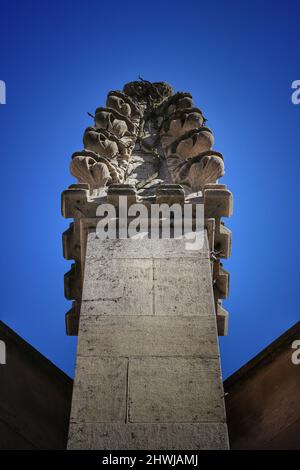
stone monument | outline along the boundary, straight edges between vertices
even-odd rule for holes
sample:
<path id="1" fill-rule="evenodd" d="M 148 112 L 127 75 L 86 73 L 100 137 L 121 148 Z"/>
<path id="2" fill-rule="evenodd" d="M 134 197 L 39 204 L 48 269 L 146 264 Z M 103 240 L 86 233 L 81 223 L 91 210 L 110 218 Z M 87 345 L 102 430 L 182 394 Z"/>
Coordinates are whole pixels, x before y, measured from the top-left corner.
<path id="1" fill-rule="evenodd" d="M 224 162 L 222 154 L 211 149 L 215 140 L 201 110 L 195 107 L 190 93 L 174 92 L 166 82 L 151 83 L 142 79 L 125 84 L 123 91 L 109 91 L 105 107 L 96 108 L 93 124 L 85 130 L 83 138 L 84 149 L 73 154 L 70 169 L 78 181 L 62 193 L 62 216 L 75 219 L 63 235 L 64 258 L 75 261 L 65 278 L 65 297 L 73 301 L 71 310 L 66 314 L 67 335 L 79 335 L 68 445 L 70 449 L 228 449 L 228 442 L 217 334 L 226 336 L 228 316 L 221 303 L 228 295 L 229 275 L 222 265 L 221 259 L 230 257 L 231 234 L 221 219 L 232 214 L 232 193 L 217 180 L 224 175 Z M 198 207 L 203 207 L 203 244 L 197 249 L 189 250 L 183 238 L 174 235 L 183 222 L 171 211 L 174 206 L 189 209 L 191 224 L 195 226 Z M 158 205 L 169 209 L 170 239 L 161 238 L 163 219 L 159 210 L 156 224 L 150 226 L 152 211 Z M 143 228 L 137 236 L 129 237 L 129 225 L 136 220 L 137 211 L 142 213 Z M 126 202 L 126 223 L 121 216 L 121 200 Z M 115 237 L 109 236 L 108 223 L 117 228 Z M 107 237 L 99 236 L 106 223 Z M 115 209 L 115 215 L 109 214 L 111 207 Z"/>

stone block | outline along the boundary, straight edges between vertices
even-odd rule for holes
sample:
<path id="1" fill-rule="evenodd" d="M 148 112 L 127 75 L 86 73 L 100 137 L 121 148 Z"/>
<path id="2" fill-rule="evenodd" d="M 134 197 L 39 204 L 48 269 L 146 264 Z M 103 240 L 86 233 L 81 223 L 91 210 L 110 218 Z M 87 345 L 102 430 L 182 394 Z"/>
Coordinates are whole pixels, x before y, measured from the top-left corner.
<path id="1" fill-rule="evenodd" d="M 64 218 L 70 218 L 79 219 L 85 217 L 95 217 L 97 208 L 100 202 L 89 200 L 89 190 L 81 187 L 76 188 L 70 188 L 63 191 L 61 198 L 61 211 Z"/>
<path id="2" fill-rule="evenodd" d="M 157 240 L 151 239 L 138 240 L 132 239 L 119 239 L 113 240 L 109 239 L 103 240 L 97 238 L 96 233 L 90 233 L 88 236 L 86 259 L 95 259 L 102 260 L 106 259 L 135 258 L 141 259 L 148 258 L 176 258 L 180 257 L 191 258 L 209 258 L 209 251 L 207 233 L 205 232 L 203 248 L 199 251 L 195 250 L 187 251 L 185 241 L 184 239 L 161 239 Z"/>
<path id="3" fill-rule="evenodd" d="M 151 259 L 116 259 L 107 257 L 101 260 L 97 259 L 87 259 L 85 269 L 85 280 L 83 290 L 83 300 L 88 300 L 97 301 L 98 314 L 109 315 L 153 315 L 153 263 Z"/>
<path id="4" fill-rule="evenodd" d="M 214 279 L 215 283 L 214 284 L 214 288 L 217 292 L 217 297 L 221 299 L 225 299 L 228 297 L 229 291 L 229 278 L 230 280 L 229 272 L 226 270 L 224 268 L 221 264 L 216 261 L 214 264 Z"/>
<path id="5" fill-rule="evenodd" d="M 166 203 L 166 204 L 171 205 L 175 203 L 178 204 L 184 204 L 185 198 L 185 194 L 184 190 L 182 186 L 177 184 L 162 184 L 157 188 L 156 193 L 156 202 L 157 204 L 161 204 Z"/>
<path id="6" fill-rule="evenodd" d="M 81 299 L 82 289 L 82 283 L 81 268 L 80 264 L 76 262 L 71 265 L 71 269 L 64 275 L 64 292 L 66 299 L 71 300 L 75 299 L 77 300 Z"/>
<path id="7" fill-rule="evenodd" d="M 154 259 L 154 311 L 156 315 L 198 315 L 207 316 L 215 314 L 213 301 L 211 268 L 209 259 L 183 258 L 169 259 Z"/>
<path id="8" fill-rule="evenodd" d="M 122 424 L 114 423 L 110 424 L 94 423 L 71 423 L 69 431 L 69 438 L 68 449 L 71 450 L 139 450 L 176 450 L 180 449 L 191 450 L 227 450 L 229 446 L 228 441 L 226 424 L 220 423 L 175 423 L 153 424 Z"/>
<path id="9" fill-rule="evenodd" d="M 232 234 L 230 230 L 226 226 L 221 223 L 218 228 L 215 232 L 215 243 L 214 248 L 217 253 L 219 253 L 219 257 L 224 258 L 226 259 L 230 257 L 231 253 L 231 242 Z"/>
<path id="10" fill-rule="evenodd" d="M 223 392 L 218 359 L 205 359 L 186 357 L 150 357 L 146 358 L 129 358 L 129 397 L 128 418 L 129 422 L 135 422 L 148 423 L 159 422 L 163 423 L 172 422 L 225 422 L 225 413 L 223 399 Z"/>
<path id="11" fill-rule="evenodd" d="M 214 246 L 215 228 L 215 219 L 213 218 L 208 218 L 210 219 L 205 219 L 205 226 L 207 233 L 208 242 L 210 251 L 212 251 L 214 250 Z"/>
<path id="12" fill-rule="evenodd" d="M 232 215 L 233 207 L 233 199 L 232 194 L 229 190 L 225 189 L 221 189 L 206 189 L 204 192 L 205 217 L 208 218 L 214 217 L 212 218 L 228 217 Z"/>
<path id="13" fill-rule="evenodd" d="M 126 400 L 128 359 L 124 358 L 77 357 L 76 372 L 74 384 L 71 415 L 71 421 L 96 422 L 125 422 L 126 418 Z"/>
<path id="14" fill-rule="evenodd" d="M 129 206 L 137 201 L 137 194 L 134 185 L 128 184 L 120 184 L 116 183 L 108 187 L 107 194 L 107 203 L 117 206 L 119 205 L 119 197 L 121 196 L 125 196 L 127 200 L 127 205 Z"/>
<path id="15" fill-rule="evenodd" d="M 83 303 L 80 321 L 80 329 L 78 343 L 78 354 L 84 356 L 162 356 L 178 355 L 191 356 L 200 356 L 204 358 L 218 358 L 218 351 L 216 325 L 215 317 L 186 317 L 140 316 L 134 317 L 86 315 L 86 309 L 93 307 L 93 303 Z"/>
<path id="16" fill-rule="evenodd" d="M 79 322 L 79 314 L 80 306 L 77 301 L 73 302 L 72 303 L 72 308 L 67 312 L 65 316 L 66 328 L 66 334 L 69 336 L 77 336 L 78 334 Z"/>
<path id="17" fill-rule="evenodd" d="M 228 328 L 229 316 L 228 312 L 219 304 L 217 308 L 217 323 L 218 335 L 221 336 L 227 336 L 228 332 Z"/>
<path id="18" fill-rule="evenodd" d="M 64 258 L 68 260 L 74 259 L 73 250 L 73 243 L 74 229 L 74 225 L 72 222 L 69 227 L 66 231 L 64 231 L 62 236 L 63 254 Z"/>

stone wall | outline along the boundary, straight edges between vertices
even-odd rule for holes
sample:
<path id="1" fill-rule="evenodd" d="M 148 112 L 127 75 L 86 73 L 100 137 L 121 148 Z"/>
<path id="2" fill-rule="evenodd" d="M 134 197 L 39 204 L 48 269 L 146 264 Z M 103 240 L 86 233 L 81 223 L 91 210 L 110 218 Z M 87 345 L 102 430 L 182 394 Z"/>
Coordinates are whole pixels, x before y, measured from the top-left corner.
<path id="1" fill-rule="evenodd" d="M 66 449 L 67 434 L 73 384 L 71 379 L 15 333 L 6 325 L 0 321 L 0 339 L 6 344 L 6 364 L 0 365 L 0 450 L 55 449 Z"/>
<path id="2" fill-rule="evenodd" d="M 300 340 L 300 322 L 298 322 L 248 363 L 236 372 L 224 382 L 224 386 L 226 394 L 226 407 L 231 449 L 267 449 L 274 450 L 283 449 L 300 450 L 300 402 L 299 398 L 300 384 L 300 365 L 293 364 L 291 358 L 292 354 L 295 350 L 291 347 L 294 340 Z"/>

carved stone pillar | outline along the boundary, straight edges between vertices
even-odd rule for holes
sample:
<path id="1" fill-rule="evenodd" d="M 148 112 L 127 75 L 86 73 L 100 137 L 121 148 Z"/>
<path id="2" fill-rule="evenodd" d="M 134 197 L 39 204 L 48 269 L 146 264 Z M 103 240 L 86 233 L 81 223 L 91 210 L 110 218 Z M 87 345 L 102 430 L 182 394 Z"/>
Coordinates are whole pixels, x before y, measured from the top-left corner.
<path id="1" fill-rule="evenodd" d="M 213 142 L 212 132 L 204 126 L 205 120 L 200 110 L 193 107 L 192 97 L 186 93 L 173 94 L 170 85 L 142 81 L 127 84 L 122 92 L 112 92 L 108 95 L 107 108 L 97 108 L 95 115 L 95 136 L 84 138 L 85 149 L 73 156 L 71 171 L 81 182 L 68 187 L 62 194 L 62 210 L 64 217 L 75 219 L 63 236 L 64 257 L 75 261 L 65 279 L 65 294 L 74 304 L 66 316 L 67 334 L 79 334 L 68 449 L 228 449 L 228 442 L 217 334 L 226 335 L 228 316 L 220 301 L 228 295 L 229 275 L 219 260 L 230 256 L 231 234 L 220 219 L 232 213 L 232 194 L 216 181 L 224 173 L 223 156 L 210 149 Z M 120 237 L 101 239 L 97 236 L 97 225 L 103 218 L 96 209 L 103 204 L 112 204 L 116 209 L 116 220 L 120 219 L 119 196 L 126 197 L 128 207 L 139 201 L 150 212 L 152 204 L 190 204 L 195 222 L 196 204 L 204 204 L 204 244 L 198 250 L 187 250 L 185 239 L 162 239 L 150 238 L 138 239 Z"/>

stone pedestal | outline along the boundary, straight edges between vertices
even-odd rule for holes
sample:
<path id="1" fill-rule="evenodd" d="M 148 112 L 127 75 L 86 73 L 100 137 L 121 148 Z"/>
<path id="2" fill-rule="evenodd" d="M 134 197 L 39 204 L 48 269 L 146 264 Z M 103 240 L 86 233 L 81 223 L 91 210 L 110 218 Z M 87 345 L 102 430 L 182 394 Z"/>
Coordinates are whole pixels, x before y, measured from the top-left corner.
<path id="1" fill-rule="evenodd" d="M 186 252 L 183 240 L 98 240 L 95 233 L 89 233 L 87 240 L 79 329 L 77 360 L 70 425 L 68 449 L 228 449 L 228 442 L 219 359 L 218 339 L 209 244 L 206 236 L 205 245 L 200 251 Z"/>
<path id="2" fill-rule="evenodd" d="M 195 106 L 191 94 L 184 92 L 174 93 L 169 83 L 140 80 L 125 84 L 123 91 L 109 91 L 105 107 L 97 107 L 93 125 L 85 130 L 83 139 L 84 149 L 73 153 L 69 169 L 78 181 L 62 193 L 62 216 L 75 219 L 63 236 L 64 257 L 75 261 L 65 278 L 65 296 L 74 302 L 66 317 L 67 335 L 79 334 L 77 360 L 68 449 L 228 449 L 228 444 L 219 361 L 218 336 L 227 333 L 228 315 L 220 302 L 228 296 L 229 274 L 223 267 L 221 259 L 230 257 L 231 233 L 220 220 L 232 213 L 232 193 L 217 182 L 224 174 L 224 156 L 213 149 L 214 137 L 201 110 Z M 187 231 L 195 231 L 199 218 L 205 230 L 205 244 L 196 251 L 188 251 L 184 240 L 177 238 L 188 217 L 192 225 Z M 118 234 L 105 240 L 95 237 L 95 229 L 106 210 L 112 221 L 121 221 Z M 134 223 L 135 203 L 140 203 L 141 231 L 151 236 L 145 240 L 133 240 L 130 229 L 125 240 L 124 231 Z M 170 235 L 155 239 L 165 233 L 166 209 L 170 210 L 174 203 L 179 211 L 169 214 Z M 152 209 L 163 214 L 156 227 L 152 228 Z M 121 198 L 125 197 L 129 208 L 128 219 L 122 216 Z M 187 204 L 188 216 L 180 210 Z M 113 205 L 112 216 L 107 204 Z M 202 205 L 199 217 L 198 204 Z"/>

